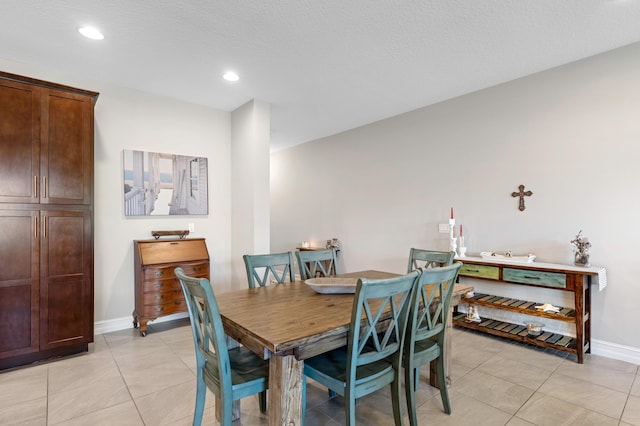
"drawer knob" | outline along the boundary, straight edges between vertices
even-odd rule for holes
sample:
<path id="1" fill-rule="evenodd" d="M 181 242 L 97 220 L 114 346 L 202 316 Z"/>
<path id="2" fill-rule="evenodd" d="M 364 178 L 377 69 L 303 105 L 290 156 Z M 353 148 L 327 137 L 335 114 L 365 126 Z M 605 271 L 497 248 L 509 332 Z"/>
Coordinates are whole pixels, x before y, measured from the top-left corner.
<path id="1" fill-rule="evenodd" d="M 158 306 L 156 307 L 155 308 L 155 312 L 158 313 L 163 311 L 163 307 L 159 306 Z"/>
<path id="2" fill-rule="evenodd" d="M 154 272 L 154 274 L 157 278 L 157 276 L 161 276 L 162 275 L 162 271 L 157 270 L 157 271 Z"/>
<path id="3" fill-rule="evenodd" d="M 164 283 L 156 283 L 155 286 L 155 288 L 160 288 L 164 286 Z"/>
<path id="4" fill-rule="evenodd" d="M 153 298 L 156 300 L 162 300 L 163 298 L 163 296 L 159 295 L 157 295 Z"/>

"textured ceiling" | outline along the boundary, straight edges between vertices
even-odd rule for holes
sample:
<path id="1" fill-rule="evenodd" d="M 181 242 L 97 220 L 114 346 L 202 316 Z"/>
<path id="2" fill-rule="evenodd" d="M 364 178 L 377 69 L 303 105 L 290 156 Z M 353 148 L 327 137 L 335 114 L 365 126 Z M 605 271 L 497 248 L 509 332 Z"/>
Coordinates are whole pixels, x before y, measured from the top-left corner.
<path id="1" fill-rule="evenodd" d="M 640 0 L 264 0 L 0 0 L 0 58 L 45 67 L 63 72 L 230 111 L 255 98 L 271 104 L 272 149 L 275 150 L 316 139 L 635 42 L 640 41 Z M 80 37 L 76 28 L 88 24 L 96 26 L 106 35 L 100 43 Z M 236 69 L 242 80 L 231 85 L 219 78 L 226 69 Z"/>

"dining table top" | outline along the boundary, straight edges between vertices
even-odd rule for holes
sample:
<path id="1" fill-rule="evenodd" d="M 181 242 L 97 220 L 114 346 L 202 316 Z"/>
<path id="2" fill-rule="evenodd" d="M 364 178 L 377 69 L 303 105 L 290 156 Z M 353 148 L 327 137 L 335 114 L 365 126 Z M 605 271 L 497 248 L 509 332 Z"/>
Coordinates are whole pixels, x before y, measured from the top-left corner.
<path id="1" fill-rule="evenodd" d="M 296 359 L 303 360 L 346 344 L 351 318 L 354 294 L 322 294 L 315 291 L 303 281 L 296 282 L 244 289 L 216 295 L 220 313 L 226 334 L 264 359 L 270 358 L 273 354 L 284 355 L 294 355 Z M 375 279 L 395 277 L 400 274 L 369 270 L 338 275 L 342 277 Z M 455 283 L 454 294 L 459 296 L 474 289 L 471 285 Z"/>

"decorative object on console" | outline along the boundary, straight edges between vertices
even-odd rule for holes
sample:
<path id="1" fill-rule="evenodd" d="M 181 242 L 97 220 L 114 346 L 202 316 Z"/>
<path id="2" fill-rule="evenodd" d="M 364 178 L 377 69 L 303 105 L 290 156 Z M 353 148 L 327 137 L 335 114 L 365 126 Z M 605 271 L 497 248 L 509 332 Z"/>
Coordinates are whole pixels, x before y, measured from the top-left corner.
<path id="1" fill-rule="evenodd" d="M 538 336 L 542 334 L 542 332 L 544 325 L 543 323 L 531 322 L 529 323 L 525 323 L 526 329 L 527 327 L 528 334 L 534 336 Z"/>
<path id="2" fill-rule="evenodd" d="M 459 241 L 459 246 L 458 251 L 459 257 L 465 257 L 467 248 L 465 245 L 465 242 L 463 234 L 463 228 L 461 223 L 460 225 L 460 231 L 458 239 Z"/>
<path id="3" fill-rule="evenodd" d="M 180 238 L 180 239 L 184 239 L 188 234 L 189 236 L 189 230 L 182 230 L 160 231 L 153 231 L 152 229 L 151 234 L 156 240 L 164 236 L 176 236 Z"/>
<path id="4" fill-rule="evenodd" d="M 588 239 L 588 238 L 582 235 L 582 229 L 571 242 L 574 247 L 574 254 L 575 256 L 574 261 L 575 265 L 589 267 L 590 250 L 591 244 Z"/>
<path id="5" fill-rule="evenodd" d="M 559 313 L 560 312 L 560 308 L 556 307 L 551 304 L 547 303 L 545 303 L 541 305 L 536 305 L 535 307 L 538 311 L 547 312 Z"/>
<path id="6" fill-rule="evenodd" d="M 457 250 L 456 238 L 454 234 L 455 225 L 454 210 L 452 206 L 450 209 L 450 217 L 449 221 L 450 231 L 450 240 L 449 251 L 451 251 L 456 252 Z"/>
<path id="7" fill-rule="evenodd" d="M 341 249 L 341 243 L 337 238 L 333 238 L 326 241 L 326 248 L 329 249 L 335 249 L 337 255 Z"/>
<path id="8" fill-rule="evenodd" d="M 466 321 L 475 322 L 480 322 L 482 321 L 480 317 L 477 309 L 475 305 L 470 304 L 468 310 L 467 314 L 465 318 Z"/>
<path id="9" fill-rule="evenodd" d="M 530 196 L 533 194 L 532 191 L 524 191 L 525 186 L 523 185 L 519 185 L 519 192 L 512 192 L 512 197 L 519 197 L 519 207 L 518 207 L 520 211 L 524 211 L 525 209 L 524 196 Z"/>
<path id="10" fill-rule="evenodd" d="M 535 255 L 530 253 L 526 255 L 513 255 L 510 250 L 504 254 L 500 254 L 493 252 L 481 252 L 481 258 L 487 260 L 494 260 L 503 262 L 518 263 L 530 263 L 534 261 L 536 257 Z"/>

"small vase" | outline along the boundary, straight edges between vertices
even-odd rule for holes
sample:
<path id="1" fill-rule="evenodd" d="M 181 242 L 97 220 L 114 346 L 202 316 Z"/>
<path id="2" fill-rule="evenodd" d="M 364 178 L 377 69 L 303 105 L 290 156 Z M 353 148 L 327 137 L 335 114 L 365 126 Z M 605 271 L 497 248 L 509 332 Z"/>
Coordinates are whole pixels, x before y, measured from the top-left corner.
<path id="1" fill-rule="evenodd" d="M 576 252 L 575 255 L 574 264 L 577 266 L 582 266 L 586 267 L 590 266 L 589 261 L 589 254 L 585 253 Z"/>

